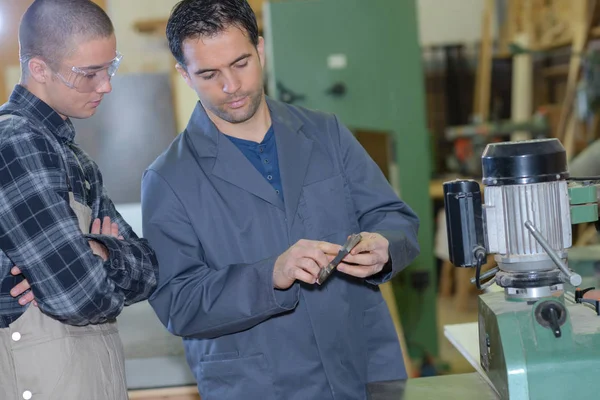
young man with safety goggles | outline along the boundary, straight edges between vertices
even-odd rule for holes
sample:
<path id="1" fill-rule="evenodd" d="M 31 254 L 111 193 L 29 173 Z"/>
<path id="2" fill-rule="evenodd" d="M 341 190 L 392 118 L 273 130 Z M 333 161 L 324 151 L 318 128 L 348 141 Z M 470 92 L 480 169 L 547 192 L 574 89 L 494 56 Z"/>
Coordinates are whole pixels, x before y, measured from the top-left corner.
<path id="1" fill-rule="evenodd" d="M 7 102 L 0 109 L 0 266 L 0 399 L 84 399 L 88 400 L 127 399 L 123 350 L 117 330 L 116 319 L 123 307 L 147 299 L 155 288 L 157 263 L 154 253 L 145 240 L 139 238 L 117 212 L 102 183 L 102 176 L 96 164 L 74 142 L 75 132 L 70 118 L 91 118 L 105 95 L 111 92 L 111 79 L 121 62 L 111 21 L 102 9 L 89 0 L 36 0 L 25 13 L 20 24 L 19 36 L 22 76 Z"/>

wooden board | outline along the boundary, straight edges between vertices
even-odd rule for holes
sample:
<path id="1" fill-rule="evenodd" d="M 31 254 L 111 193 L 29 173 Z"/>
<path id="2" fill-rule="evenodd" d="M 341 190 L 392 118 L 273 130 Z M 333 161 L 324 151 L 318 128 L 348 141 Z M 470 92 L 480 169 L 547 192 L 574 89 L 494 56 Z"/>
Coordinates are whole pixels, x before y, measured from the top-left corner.
<path id="1" fill-rule="evenodd" d="M 190 387 L 181 387 L 158 389 L 129 391 L 129 399 L 132 400 L 200 400 L 201 398 L 196 387 Z"/>

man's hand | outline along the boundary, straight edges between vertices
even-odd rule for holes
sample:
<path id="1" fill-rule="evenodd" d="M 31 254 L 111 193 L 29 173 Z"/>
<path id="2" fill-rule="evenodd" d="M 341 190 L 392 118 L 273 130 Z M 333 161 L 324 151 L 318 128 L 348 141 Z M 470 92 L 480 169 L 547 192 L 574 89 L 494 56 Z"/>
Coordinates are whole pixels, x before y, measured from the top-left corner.
<path id="1" fill-rule="evenodd" d="M 30 288 L 29 282 L 25 278 L 24 280 L 11 289 L 10 293 L 12 297 L 17 297 L 24 293 L 26 293 L 18 299 L 18 303 L 21 305 L 25 305 L 33 301 L 33 305 L 37 306 L 37 302 L 34 299 L 33 292 L 29 290 Z M 15 276 L 20 275 L 22 273 L 18 267 L 14 266 L 11 270 L 11 274 Z"/>
<path id="2" fill-rule="evenodd" d="M 98 218 L 94 220 L 90 233 L 95 234 L 101 234 L 116 237 L 121 240 L 123 240 L 123 237 L 119 235 L 119 228 L 117 223 L 111 223 L 110 217 L 104 217 L 102 222 Z M 105 246 L 98 242 L 93 240 L 89 240 L 88 242 L 93 253 L 101 257 L 103 261 L 107 261 L 109 257 L 109 253 Z"/>
<path id="3" fill-rule="evenodd" d="M 297 280 L 311 284 L 315 283 L 321 268 L 325 267 L 328 263 L 328 258 L 320 247 L 324 242 L 313 241 L 309 240 L 300 240 L 277 258 L 273 272 L 273 284 L 276 289 L 287 289 Z"/>
<path id="4" fill-rule="evenodd" d="M 122 240 L 124 239 L 123 236 L 119 235 L 119 228 L 117 223 L 111 222 L 110 217 L 105 217 L 102 221 L 98 218 L 94 219 L 91 229 L 91 234 L 99 234 L 112 236 Z"/>
<path id="5" fill-rule="evenodd" d="M 380 272 L 389 260 L 389 243 L 387 239 L 378 233 L 361 232 L 362 239 L 343 260 L 337 267 L 339 271 L 355 277 L 364 278 L 374 275 Z M 342 247 L 338 245 L 334 245 L 322 244 L 320 248 L 328 254 L 328 260 L 332 260 L 337 254 Z"/>
<path id="6" fill-rule="evenodd" d="M 111 222 L 109 217 L 105 217 L 101 223 L 100 219 L 95 219 L 92 225 L 91 232 L 93 234 L 101 234 L 113 236 L 123 240 L 123 237 L 119 235 L 119 231 L 118 224 Z M 33 304 L 37 306 L 37 303 L 34 299 L 33 292 L 28 289 L 30 289 L 30 285 L 26 278 L 12 289 L 11 289 L 10 294 L 15 298 L 25 293 L 18 301 L 20 305 L 25 305 L 33 301 Z M 108 260 L 108 251 L 105 246 L 96 241 L 90 240 L 88 242 L 94 254 L 100 256 L 104 261 Z M 21 270 L 16 266 L 11 269 L 11 274 L 16 276 L 22 274 Z"/>

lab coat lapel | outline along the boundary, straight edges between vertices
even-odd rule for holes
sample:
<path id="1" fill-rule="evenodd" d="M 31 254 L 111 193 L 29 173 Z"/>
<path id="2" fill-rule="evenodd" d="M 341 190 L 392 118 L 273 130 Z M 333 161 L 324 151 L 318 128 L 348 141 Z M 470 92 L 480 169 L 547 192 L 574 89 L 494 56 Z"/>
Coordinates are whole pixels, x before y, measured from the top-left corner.
<path id="1" fill-rule="evenodd" d="M 283 210 L 283 203 L 273 188 L 235 145 L 222 134 L 218 130 L 207 114 L 199 101 L 186 130 L 189 134 L 193 145 L 199 158 L 200 164 L 215 176 L 266 201 Z M 214 164 L 210 167 L 210 159 L 214 159 Z"/>
<path id="2" fill-rule="evenodd" d="M 296 116 L 290 112 L 284 104 L 272 101 L 267 97 L 267 101 L 270 111 L 276 139 L 280 172 L 282 183 L 286 215 L 289 227 L 293 222 L 296 213 L 305 177 L 309 164 L 313 142 L 305 136 L 301 129 L 302 127 L 302 121 Z"/>

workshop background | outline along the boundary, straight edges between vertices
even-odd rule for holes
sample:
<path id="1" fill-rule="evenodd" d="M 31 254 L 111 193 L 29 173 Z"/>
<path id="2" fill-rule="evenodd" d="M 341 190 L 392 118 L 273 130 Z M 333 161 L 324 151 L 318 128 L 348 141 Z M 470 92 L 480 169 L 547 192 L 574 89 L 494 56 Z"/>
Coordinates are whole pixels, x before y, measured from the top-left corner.
<path id="1" fill-rule="evenodd" d="M 477 321 L 477 290 L 469 282 L 474 270 L 456 268 L 449 262 L 443 208 L 442 182 L 458 177 L 481 179 L 481 153 L 489 142 L 549 137 L 559 138 L 582 175 L 595 168 L 594 143 L 598 137 L 599 59 L 596 38 L 600 37 L 600 7 L 587 0 L 282 0 L 278 1 L 248 0 L 258 16 L 267 47 L 266 88 L 268 95 L 290 103 L 335 112 L 353 131 L 404 200 L 414 208 L 421 220 L 420 240 L 422 252 L 416 262 L 383 289 L 406 354 L 411 377 L 465 373 L 475 370 L 445 336 L 444 326 Z M 91 120 L 74 121 L 78 130 L 77 142 L 99 163 L 111 196 L 124 216 L 140 235 L 140 181 L 142 172 L 185 126 L 197 99 L 176 72 L 164 35 L 167 16 L 177 0 L 97 0 L 113 20 L 123 63 L 113 80 L 114 88 Z M 132 399 L 199 399 L 192 376 L 186 365 L 180 340 L 167 334 L 146 302 L 127 308 L 119 320 L 127 357 L 126 365 Z M 19 79 L 17 32 L 18 20 L 32 0 L 0 0 L 0 99 L 3 103 Z M 596 231 L 584 225 L 574 230 L 576 247 L 596 243 Z"/>

